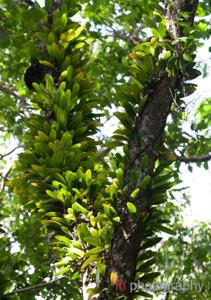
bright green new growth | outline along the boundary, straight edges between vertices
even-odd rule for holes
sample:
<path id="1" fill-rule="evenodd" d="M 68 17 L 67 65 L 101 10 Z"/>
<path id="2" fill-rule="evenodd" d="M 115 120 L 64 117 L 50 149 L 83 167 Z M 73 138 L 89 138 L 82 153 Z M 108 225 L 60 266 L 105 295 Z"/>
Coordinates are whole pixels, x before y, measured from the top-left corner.
<path id="1" fill-rule="evenodd" d="M 59 268 L 57 275 L 69 272 L 70 278 L 77 279 L 79 275 L 78 271 L 85 268 L 92 263 L 95 272 L 96 261 L 100 261 L 100 273 L 104 267 L 101 254 L 109 247 L 113 229 L 113 223 L 117 214 L 112 204 L 112 200 L 109 195 L 109 184 L 106 177 L 108 173 L 103 166 L 97 155 L 97 146 L 101 143 L 96 142 L 95 135 L 100 125 L 97 110 L 100 106 L 99 99 L 95 99 L 92 89 L 92 84 L 87 75 L 87 63 L 89 59 L 88 45 L 82 33 L 84 26 L 79 27 L 74 23 L 69 21 L 67 9 L 64 5 L 59 12 L 55 13 L 51 27 L 45 34 L 47 38 L 45 42 L 48 54 L 40 52 L 40 57 L 45 56 L 45 63 L 53 65 L 59 74 L 59 82 L 55 82 L 51 75 L 46 74 L 44 82 L 40 84 L 34 83 L 33 103 L 34 112 L 27 121 L 28 129 L 23 138 L 25 142 L 24 151 L 20 156 L 18 168 L 22 174 L 15 183 L 15 191 L 19 196 L 23 204 L 40 214 L 42 224 L 55 232 L 56 242 L 55 246 L 59 259 L 55 266 Z"/>

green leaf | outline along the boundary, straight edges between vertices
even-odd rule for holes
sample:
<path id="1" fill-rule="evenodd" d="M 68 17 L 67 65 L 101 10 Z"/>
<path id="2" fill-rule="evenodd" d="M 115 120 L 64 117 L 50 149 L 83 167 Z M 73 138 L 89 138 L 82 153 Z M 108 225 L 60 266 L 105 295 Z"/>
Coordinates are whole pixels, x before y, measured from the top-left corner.
<path id="1" fill-rule="evenodd" d="M 154 68 L 153 60 L 152 59 L 151 55 L 146 55 L 144 58 L 143 67 L 145 71 L 148 75 L 148 76 L 152 75 Z"/>
<path id="2" fill-rule="evenodd" d="M 96 239 L 92 237 L 84 237 L 84 240 L 91 245 L 98 247 L 100 243 L 99 244 L 99 239 Z"/>
<path id="3" fill-rule="evenodd" d="M 102 247 L 98 247 L 100 246 L 93 248 L 92 249 L 85 252 L 84 257 L 84 258 L 87 257 L 92 256 L 90 255 L 98 254 L 104 250 L 104 248 Z"/>
<path id="4" fill-rule="evenodd" d="M 153 15 L 155 19 L 159 24 L 161 22 L 165 19 L 163 17 L 158 11 L 154 10 L 153 13 Z"/>
<path id="5" fill-rule="evenodd" d="M 82 224 L 78 224 L 76 229 L 78 237 L 82 240 L 84 239 L 85 240 L 90 236 L 90 232 L 89 232 L 87 224 L 83 223 Z"/>
<path id="6" fill-rule="evenodd" d="M 69 42 L 75 40 L 81 33 L 84 30 L 85 26 L 86 25 L 83 25 L 81 26 L 75 30 L 74 29 L 70 29 L 66 34 L 65 32 L 65 37 L 61 37 L 61 40 L 65 39 L 65 41 Z"/>
<path id="7" fill-rule="evenodd" d="M 67 78 L 68 82 L 71 82 L 73 75 L 73 66 L 71 65 L 70 64 L 67 68 Z"/>
<path id="8" fill-rule="evenodd" d="M 121 134 L 113 134 L 112 137 L 114 140 L 124 141 L 128 141 L 129 139 L 129 137 Z"/>
<path id="9" fill-rule="evenodd" d="M 80 89 L 80 85 L 78 83 L 74 83 L 72 91 L 72 98 L 74 98 L 74 96 L 78 95 Z"/>
<path id="10" fill-rule="evenodd" d="M 41 220 L 41 224 L 45 226 L 46 226 L 61 227 L 62 225 L 62 224 L 56 221 L 50 220 Z"/>
<path id="11" fill-rule="evenodd" d="M 69 266 L 65 267 L 61 269 L 57 272 L 56 273 L 55 275 L 57 276 L 67 273 L 71 268 L 72 267 Z"/>
<path id="12" fill-rule="evenodd" d="M 120 217 L 114 217 L 112 220 L 116 222 L 120 222 L 120 220 L 121 222 Z"/>
<path id="13" fill-rule="evenodd" d="M 76 177 L 76 174 L 74 172 L 67 170 L 65 174 L 65 177 L 69 188 L 72 187 L 74 181 Z"/>
<path id="14" fill-rule="evenodd" d="M 99 260 L 99 259 L 98 255 L 93 255 L 91 256 L 86 260 L 85 261 L 82 265 L 81 268 L 82 270 L 86 268 L 86 267 L 92 263 L 93 263 Z"/>
<path id="15" fill-rule="evenodd" d="M 82 205 L 77 202 L 76 202 L 72 204 L 72 207 L 74 211 L 84 213 L 82 214 L 87 215 L 88 211 L 87 209 L 82 206 Z"/>
<path id="16" fill-rule="evenodd" d="M 196 69 L 192 69 L 186 73 L 188 73 L 188 79 L 191 80 L 196 78 L 200 76 L 201 74 L 202 73 L 198 70 Z"/>
<path id="17" fill-rule="evenodd" d="M 171 57 L 171 51 L 167 50 L 167 52 L 166 50 L 162 58 L 164 60 L 166 60 Z"/>
<path id="18" fill-rule="evenodd" d="M 88 188 L 91 184 L 92 180 L 91 181 L 92 177 L 92 171 L 89 169 L 88 169 L 85 174 L 85 181 Z"/>
<path id="19" fill-rule="evenodd" d="M 172 159 L 171 161 L 166 160 L 164 161 L 158 165 L 158 166 L 155 170 L 153 174 L 153 178 L 154 178 L 160 174 L 173 163 Z"/>
<path id="20" fill-rule="evenodd" d="M 65 179 L 61 174 L 57 173 L 55 173 L 55 179 L 56 179 L 65 185 L 66 185 L 66 183 Z"/>
<path id="21" fill-rule="evenodd" d="M 141 262 L 144 262 L 142 261 L 147 260 L 153 257 L 154 259 L 156 255 L 156 252 L 155 252 L 151 250 L 146 250 L 148 251 L 141 251 L 142 254 L 138 256 L 138 260 Z"/>
<path id="22" fill-rule="evenodd" d="M 150 175 L 146 175 L 141 182 L 140 189 L 142 189 L 140 190 L 145 189 L 150 185 L 151 181 L 152 180 Z"/>
<path id="23" fill-rule="evenodd" d="M 53 78 L 50 74 L 46 74 L 45 77 L 46 84 L 46 88 L 50 95 L 53 95 L 54 91 L 54 82 Z"/>
<path id="24" fill-rule="evenodd" d="M 124 141 L 120 140 L 122 141 L 116 140 L 114 141 L 109 141 L 104 144 L 105 147 L 110 148 L 114 148 L 125 145 Z"/>
<path id="25" fill-rule="evenodd" d="M 170 235 L 176 235 L 176 232 L 174 230 L 164 226 L 160 225 L 156 225 L 156 228 L 160 231 L 164 232 Z"/>
<path id="26" fill-rule="evenodd" d="M 147 26 L 148 27 L 152 27 L 152 28 L 156 26 L 156 23 L 152 17 L 147 15 L 148 14 L 143 14 L 143 17 L 145 22 Z"/>
<path id="27" fill-rule="evenodd" d="M 132 121 L 128 114 L 123 112 L 115 112 L 114 114 L 127 129 L 131 128 Z"/>
<path id="28" fill-rule="evenodd" d="M 162 183 L 157 185 L 159 186 L 152 188 L 152 193 L 153 197 L 162 193 L 164 193 L 170 189 L 175 185 L 175 182 L 166 182 L 168 183 L 164 182 L 165 183 L 160 182 Z"/>
<path id="29" fill-rule="evenodd" d="M 124 108 L 126 112 L 132 121 L 135 117 L 136 115 L 136 113 L 133 105 L 128 102 L 124 102 L 126 103 L 123 103 Z"/>
<path id="30" fill-rule="evenodd" d="M 141 81 L 136 79 L 134 76 L 131 76 L 131 84 L 133 88 L 134 92 L 138 93 L 136 94 L 140 94 L 140 93 L 144 88 L 144 84 L 141 82 L 142 80 Z"/>
<path id="31" fill-rule="evenodd" d="M 59 261 L 54 264 L 55 267 L 59 267 L 65 265 L 67 265 L 71 260 L 72 259 L 68 256 L 66 257 L 65 257 Z"/>
<path id="32" fill-rule="evenodd" d="M 58 123 L 64 128 L 66 128 L 67 124 L 67 113 L 66 111 L 61 109 L 61 108 L 57 106 L 55 110 Z"/>
<path id="33" fill-rule="evenodd" d="M 50 197 L 57 200 L 57 198 L 56 193 L 50 190 L 46 190 L 46 194 Z"/>
<path id="34" fill-rule="evenodd" d="M 76 222 L 76 218 L 74 212 L 72 208 L 68 208 L 68 214 L 65 214 L 64 217 L 66 220 Z"/>
<path id="35" fill-rule="evenodd" d="M 65 131 L 63 135 L 62 136 L 61 141 L 61 145 L 64 150 L 69 150 L 72 145 L 72 135 L 69 131 Z"/>
<path id="36" fill-rule="evenodd" d="M 150 281 L 157 277 L 162 273 L 158 272 L 152 272 L 147 274 L 146 274 L 139 278 L 140 281 L 145 282 Z"/>
<path id="37" fill-rule="evenodd" d="M 136 293 L 135 294 L 135 295 L 139 295 L 147 298 L 153 298 L 153 295 L 141 290 L 140 290 Z"/>
<path id="38" fill-rule="evenodd" d="M 57 235 L 56 234 L 55 239 L 62 242 L 68 247 L 70 247 L 72 245 L 72 241 L 66 237 L 65 236 Z"/>
<path id="39" fill-rule="evenodd" d="M 137 271 L 140 272 L 144 272 L 144 270 L 148 268 L 154 264 L 155 264 L 156 261 L 155 258 L 151 258 L 153 259 L 150 259 L 143 263 L 137 266 Z"/>
<path id="40" fill-rule="evenodd" d="M 85 252 L 78 248 L 74 247 L 70 247 L 69 249 L 68 247 L 68 252 L 75 254 L 78 256 L 83 257 Z"/>
<path id="41" fill-rule="evenodd" d="M 166 183 L 167 182 L 171 179 L 175 177 L 173 177 L 174 175 L 174 173 L 169 171 L 168 170 L 167 174 L 163 175 L 160 175 L 154 178 L 153 177 L 153 182 L 152 186 L 153 186 L 159 183 L 164 182 Z"/>
<path id="42" fill-rule="evenodd" d="M 159 194 L 157 195 L 155 194 L 150 197 L 150 203 L 153 205 L 158 205 L 166 202 L 167 201 L 167 197 L 166 193 L 162 193 L 164 194 Z"/>
<path id="43" fill-rule="evenodd" d="M 131 202 L 127 202 L 127 207 L 129 211 L 129 212 L 133 214 L 137 212 L 136 206 Z"/>
<path id="44" fill-rule="evenodd" d="M 117 177 L 120 187 L 123 187 L 124 185 L 124 172 L 122 168 L 119 168 L 116 173 L 117 173 Z"/>
<path id="45" fill-rule="evenodd" d="M 161 37 L 159 31 L 158 30 L 154 28 L 150 28 L 151 31 L 153 36 L 157 38 L 160 38 Z"/>
<path id="46" fill-rule="evenodd" d="M 118 128 L 118 129 L 114 131 L 114 135 L 112 136 L 113 138 L 116 134 L 122 136 L 126 137 L 127 139 L 132 136 L 131 135 L 131 134 L 130 130 L 126 129 L 128 128 L 122 127 L 124 128 Z"/>
<path id="47" fill-rule="evenodd" d="M 150 238 L 146 240 L 146 241 L 141 247 L 141 249 L 145 249 L 150 248 L 160 242 L 162 239 L 161 237 L 153 237 L 155 238 Z"/>
<path id="48" fill-rule="evenodd" d="M 192 62 L 193 60 L 187 53 L 183 53 L 183 58 L 184 60 Z"/>
<path id="49" fill-rule="evenodd" d="M 137 198 L 138 194 L 139 194 L 140 190 L 141 189 L 137 188 L 131 193 L 130 197 L 133 199 Z"/>
<path id="50" fill-rule="evenodd" d="M 164 25 L 160 22 L 158 26 L 158 31 L 161 38 L 164 38 L 166 34 L 166 29 Z"/>
<path id="51" fill-rule="evenodd" d="M 60 24 L 64 26 L 65 27 L 67 23 L 68 19 L 67 15 L 65 12 L 60 19 Z"/>

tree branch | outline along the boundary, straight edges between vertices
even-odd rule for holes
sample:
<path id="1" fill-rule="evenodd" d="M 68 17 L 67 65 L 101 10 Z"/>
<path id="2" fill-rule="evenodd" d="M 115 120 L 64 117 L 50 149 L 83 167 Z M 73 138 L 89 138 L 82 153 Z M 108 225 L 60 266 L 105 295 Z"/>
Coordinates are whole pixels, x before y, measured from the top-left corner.
<path id="1" fill-rule="evenodd" d="M 33 1 L 29 0 L 24 0 L 25 3 L 30 6 L 33 7 L 35 6 L 35 3 Z"/>
<path id="2" fill-rule="evenodd" d="M 6 174 L 2 175 L 0 173 L 0 177 L 2 178 L 1 190 L 0 190 L 3 194 L 5 187 L 5 183 L 7 180 L 10 173 L 12 169 L 12 167 L 10 167 L 8 171 L 7 170 Z M 0 202 L 1 205 L 3 199 L 1 197 Z"/>
<path id="3" fill-rule="evenodd" d="M 20 107 L 22 108 L 23 112 L 26 116 L 30 116 L 30 114 L 27 108 L 27 105 L 24 97 L 20 95 L 16 92 L 14 91 L 8 86 L 0 84 L 0 91 L 1 91 L 6 94 L 8 95 L 16 98 L 19 99 L 20 103 Z"/>
<path id="4" fill-rule="evenodd" d="M 117 227 L 112 242 L 111 248 L 106 258 L 106 270 L 105 275 L 101 283 L 102 290 L 110 285 L 110 276 L 113 271 L 116 275 L 127 283 L 124 293 L 128 300 L 133 299 L 133 294 L 130 290 L 130 283 L 133 282 L 136 274 L 136 267 L 138 254 L 140 250 L 140 246 L 146 234 L 144 219 L 142 216 L 148 212 L 150 192 L 150 189 L 143 190 L 134 202 L 138 212 L 137 216 L 131 216 L 128 212 L 126 204 L 129 200 L 134 187 L 131 181 L 131 172 L 134 170 L 138 177 L 136 181 L 141 182 L 146 175 L 152 175 L 154 168 L 155 162 L 159 154 L 159 150 L 163 140 L 163 135 L 169 113 L 173 102 L 172 95 L 174 91 L 178 88 L 178 84 L 181 76 L 179 69 L 174 75 L 170 76 L 164 71 L 159 81 L 154 85 L 153 92 L 149 95 L 144 107 L 136 119 L 134 129 L 129 142 L 129 161 L 126 167 L 125 178 L 125 185 L 122 196 L 118 201 L 118 205 L 117 210 L 121 220 L 120 226 Z M 180 28 L 177 27 L 177 20 L 185 4 L 188 0 L 180 0 L 174 1 L 170 0 L 166 3 L 172 5 L 167 8 L 166 17 L 168 25 L 167 27 L 172 39 L 175 43 L 174 54 L 177 57 L 179 53 L 178 36 L 180 33 Z M 98 300 L 109 300 L 114 299 L 118 292 L 113 290 L 111 293 L 108 289 L 100 293 Z M 141 163 L 146 155 L 148 159 L 148 165 L 141 173 Z M 194 7 L 188 7 L 192 10 L 197 6 L 198 0 L 191 0 L 192 4 L 194 3 Z"/>
<path id="5" fill-rule="evenodd" d="M 42 289 L 49 286 L 56 284 L 56 285 L 60 285 L 60 280 L 66 277 L 60 277 L 62 278 L 58 278 L 51 281 L 38 284 L 37 285 L 29 286 L 25 288 L 21 288 L 13 291 L 9 293 L 5 294 L 5 296 L 9 296 L 22 293 L 28 292 L 39 289 Z"/>
<path id="6" fill-rule="evenodd" d="M 206 162 L 210 160 L 211 160 L 211 154 L 209 154 L 205 156 L 198 157 L 192 156 L 191 157 L 179 156 L 175 154 L 176 160 L 187 163 L 193 163 L 202 162 Z"/>
<path id="7" fill-rule="evenodd" d="M 144 27 L 139 26 L 135 28 L 132 32 L 128 33 L 122 30 L 115 30 L 111 25 L 107 23 L 106 25 L 111 29 L 107 29 L 108 31 L 112 33 L 114 38 L 117 38 L 121 40 L 126 42 L 130 42 L 134 45 L 136 45 L 140 43 L 148 41 L 151 37 L 150 38 L 142 39 L 139 37 L 138 37 L 137 33 Z"/>
<path id="8" fill-rule="evenodd" d="M 0 191 L 3 192 L 4 192 L 5 186 L 5 182 L 6 182 L 10 172 L 12 168 L 10 167 L 8 171 L 4 175 L 0 174 L 1 179 L 2 179 Z M 13 152 L 19 148 L 21 148 L 21 146 L 18 146 L 16 147 L 10 151 L 4 154 L 0 154 L 0 160 L 1 160 L 5 157 L 13 153 Z M 3 199 L 1 197 L 0 200 L 0 206 L 1 204 Z"/>
<path id="9" fill-rule="evenodd" d="M 63 0 L 53 0 L 49 11 L 48 14 L 48 26 L 50 27 L 52 23 L 52 21 L 53 15 L 56 10 L 61 8 L 63 3 Z"/>
<path id="10" fill-rule="evenodd" d="M 22 147 L 20 146 L 16 146 L 16 147 L 7 153 L 3 154 L 0 154 L 0 160 L 1 160 L 5 157 L 11 154 L 16 150 Z"/>

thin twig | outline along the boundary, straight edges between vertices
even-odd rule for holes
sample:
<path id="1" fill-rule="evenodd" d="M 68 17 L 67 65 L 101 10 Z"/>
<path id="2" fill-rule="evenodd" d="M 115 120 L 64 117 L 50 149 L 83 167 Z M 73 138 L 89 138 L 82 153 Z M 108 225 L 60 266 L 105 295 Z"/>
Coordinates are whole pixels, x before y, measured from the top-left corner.
<path id="1" fill-rule="evenodd" d="M 3 182 L 2 185 L 1 190 L 0 190 L 3 194 L 5 187 L 5 182 L 7 181 L 10 171 L 11 173 L 12 167 L 10 167 L 8 171 L 7 171 L 5 175 L 2 176 L 1 174 L 0 177 L 1 177 Z M 0 200 L 0 205 L 2 202 L 2 197 Z"/>
<path id="2" fill-rule="evenodd" d="M 211 154 L 209 154 L 205 156 L 198 157 L 192 156 L 191 157 L 179 156 L 175 154 L 176 158 L 176 160 L 187 163 L 193 163 L 202 162 L 206 162 L 210 160 L 211 160 Z"/>
<path id="3" fill-rule="evenodd" d="M 36 285 L 30 286 L 23 288 L 18 289 L 4 295 L 6 296 L 15 295 L 13 294 L 18 294 L 31 291 L 34 290 L 40 289 L 56 284 L 59 286 L 60 286 L 59 281 L 64 278 L 66 277 L 60 277 L 62 278 L 58 278 L 48 282 L 41 283 Z"/>
<path id="4" fill-rule="evenodd" d="M 1 160 L 5 157 L 11 154 L 17 149 L 21 148 L 21 146 L 16 146 L 16 147 L 7 153 L 3 154 L 0 154 L 0 160 Z"/>
<path id="5" fill-rule="evenodd" d="M 176 98 L 173 94 L 170 88 L 169 87 L 169 91 L 171 95 L 173 101 L 175 105 L 179 110 L 180 108 L 176 100 Z"/>
<path id="6" fill-rule="evenodd" d="M 142 39 L 138 37 L 137 32 L 142 29 L 138 28 L 140 27 L 135 28 L 132 32 L 126 33 L 125 31 L 121 30 L 117 30 L 112 27 L 113 26 L 107 23 L 106 26 L 107 26 L 111 29 L 106 29 L 111 33 L 112 33 L 114 38 L 118 38 L 126 42 L 128 42 L 128 41 L 135 45 L 139 43 L 148 41 L 149 38 L 145 39 Z"/>

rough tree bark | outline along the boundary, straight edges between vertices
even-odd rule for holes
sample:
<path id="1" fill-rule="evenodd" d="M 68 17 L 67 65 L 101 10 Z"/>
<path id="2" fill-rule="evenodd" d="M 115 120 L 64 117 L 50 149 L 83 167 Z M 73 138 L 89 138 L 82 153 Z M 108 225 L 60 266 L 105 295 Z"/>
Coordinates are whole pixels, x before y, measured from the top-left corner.
<path id="1" fill-rule="evenodd" d="M 97 299 L 104 300 L 114 299 L 115 295 L 115 291 L 110 295 L 106 288 L 110 282 L 110 275 L 113 270 L 123 279 L 128 283 L 134 281 L 137 257 L 140 250 L 140 243 L 145 234 L 142 228 L 142 214 L 145 210 L 149 193 L 147 190 L 142 193 L 140 203 L 136 203 L 139 213 L 136 218 L 132 217 L 127 213 L 126 202 L 129 201 L 129 196 L 132 191 L 132 187 L 130 181 L 130 174 L 132 170 L 139 171 L 136 173 L 140 174 L 140 168 L 142 159 L 147 155 L 149 159 L 149 163 L 145 172 L 150 175 L 152 174 L 155 162 L 158 156 L 159 150 L 162 143 L 162 138 L 166 123 L 167 118 L 170 112 L 172 101 L 173 103 L 172 95 L 176 89 L 180 76 L 179 72 L 172 77 L 168 77 L 168 73 L 164 73 L 162 77 L 155 87 L 153 92 L 150 96 L 144 109 L 137 119 L 134 129 L 134 136 L 140 136 L 141 143 L 137 142 L 137 138 L 132 138 L 129 143 L 130 157 L 130 161 L 126 169 L 124 194 L 120 200 L 119 211 L 121 220 L 121 224 L 116 231 L 113 240 L 110 252 L 108 254 L 106 262 L 107 267 L 105 276 L 102 282 L 102 291 Z M 189 16 L 185 21 L 192 26 L 197 6 L 199 0 L 179 0 L 175 1 L 169 0 L 166 7 L 166 18 L 168 25 L 168 30 L 171 37 L 175 40 L 180 36 L 180 28 L 175 24 L 179 14 L 184 11 L 189 12 Z M 125 292 L 127 299 L 132 299 L 133 295 L 131 294 L 128 285 Z M 178 46 L 176 42 L 175 51 L 175 55 L 178 55 Z M 146 174 L 141 174 L 142 178 Z"/>

